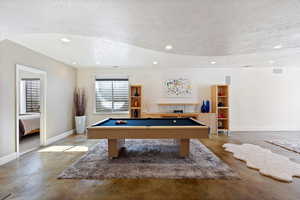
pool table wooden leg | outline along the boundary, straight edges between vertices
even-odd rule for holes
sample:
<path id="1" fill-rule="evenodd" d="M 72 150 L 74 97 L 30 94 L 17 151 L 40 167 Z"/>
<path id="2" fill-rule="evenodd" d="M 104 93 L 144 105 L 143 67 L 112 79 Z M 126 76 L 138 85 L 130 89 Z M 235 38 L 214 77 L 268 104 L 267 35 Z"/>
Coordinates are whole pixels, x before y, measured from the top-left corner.
<path id="1" fill-rule="evenodd" d="M 109 158 L 117 158 L 119 156 L 119 152 L 122 147 L 124 146 L 125 140 L 126 139 L 108 139 L 108 154 Z"/>
<path id="2" fill-rule="evenodd" d="M 180 157 L 187 157 L 189 155 L 190 147 L 190 139 L 180 139 Z"/>

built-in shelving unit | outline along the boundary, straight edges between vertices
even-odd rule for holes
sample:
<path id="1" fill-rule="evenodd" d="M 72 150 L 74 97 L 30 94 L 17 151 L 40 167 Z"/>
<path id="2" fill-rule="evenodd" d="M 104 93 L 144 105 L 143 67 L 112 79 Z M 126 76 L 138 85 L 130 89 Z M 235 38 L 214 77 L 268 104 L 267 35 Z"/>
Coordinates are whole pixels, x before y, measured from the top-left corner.
<path id="1" fill-rule="evenodd" d="M 131 85 L 130 88 L 130 117 L 133 118 L 141 118 L 141 114 L 142 98 L 142 86 L 140 85 Z"/>
<path id="2" fill-rule="evenodd" d="M 230 128 L 230 120 L 229 113 L 230 115 L 229 95 L 229 86 L 227 85 L 215 85 L 211 87 L 211 96 L 212 108 L 212 112 L 216 113 L 217 119 L 217 131 L 218 133 L 223 132 L 227 132 L 225 133 L 229 134 Z"/>

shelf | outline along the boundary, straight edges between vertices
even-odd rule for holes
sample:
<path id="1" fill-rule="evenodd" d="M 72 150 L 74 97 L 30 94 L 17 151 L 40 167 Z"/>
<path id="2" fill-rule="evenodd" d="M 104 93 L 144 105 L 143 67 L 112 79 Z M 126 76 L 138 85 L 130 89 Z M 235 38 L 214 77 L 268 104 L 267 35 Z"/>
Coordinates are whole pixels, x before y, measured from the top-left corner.
<path id="1" fill-rule="evenodd" d="M 131 98 L 140 98 L 142 96 L 131 96 Z"/>
<path id="2" fill-rule="evenodd" d="M 130 108 L 135 110 L 136 109 L 141 109 L 141 107 L 132 107 Z"/>
<path id="3" fill-rule="evenodd" d="M 216 114 L 217 126 L 220 126 L 216 129 L 219 131 L 221 131 L 228 132 L 230 127 L 230 115 L 229 94 L 229 86 L 227 85 L 213 85 L 211 88 L 211 92 L 212 112 L 215 112 Z"/>
<path id="4" fill-rule="evenodd" d="M 158 103 L 158 105 L 165 106 L 179 106 L 182 105 L 180 106 L 189 105 L 199 105 L 199 103 Z"/>

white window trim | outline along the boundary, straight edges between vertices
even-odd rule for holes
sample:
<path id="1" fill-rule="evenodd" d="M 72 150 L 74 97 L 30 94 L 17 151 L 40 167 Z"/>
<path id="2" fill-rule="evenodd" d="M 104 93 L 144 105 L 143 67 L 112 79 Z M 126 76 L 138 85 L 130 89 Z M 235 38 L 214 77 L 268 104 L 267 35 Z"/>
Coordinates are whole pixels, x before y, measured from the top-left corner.
<path id="1" fill-rule="evenodd" d="M 97 112 L 96 109 L 96 83 L 95 85 L 96 79 L 106 79 L 104 78 L 111 79 L 128 79 L 129 89 L 128 87 L 128 92 L 131 92 L 129 91 L 131 83 L 130 82 L 130 77 L 126 75 L 122 76 L 118 75 L 112 75 L 102 76 L 94 75 L 92 76 L 93 94 L 93 115 L 129 115 L 129 109 L 131 108 L 128 108 L 128 111 L 118 112 Z M 128 100 L 130 104 L 130 97 Z"/>

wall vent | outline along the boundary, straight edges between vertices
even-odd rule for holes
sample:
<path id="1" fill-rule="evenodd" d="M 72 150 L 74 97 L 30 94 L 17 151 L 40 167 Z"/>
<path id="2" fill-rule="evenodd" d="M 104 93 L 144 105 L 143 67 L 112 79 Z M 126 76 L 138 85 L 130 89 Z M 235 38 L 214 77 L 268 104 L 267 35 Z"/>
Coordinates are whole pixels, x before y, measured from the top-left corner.
<path id="1" fill-rule="evenodd" d="M 277 68 L 273 68 L 272 73 L 276 75 L 280 75 L 284 74 L 284 69 L 282 68 L 275 67 Z"/>
<path id="2" fill-rule="evenodd" d="M 227 85 L 231 85 L 231 76 L 225 76 L 225 84 Z"/>

